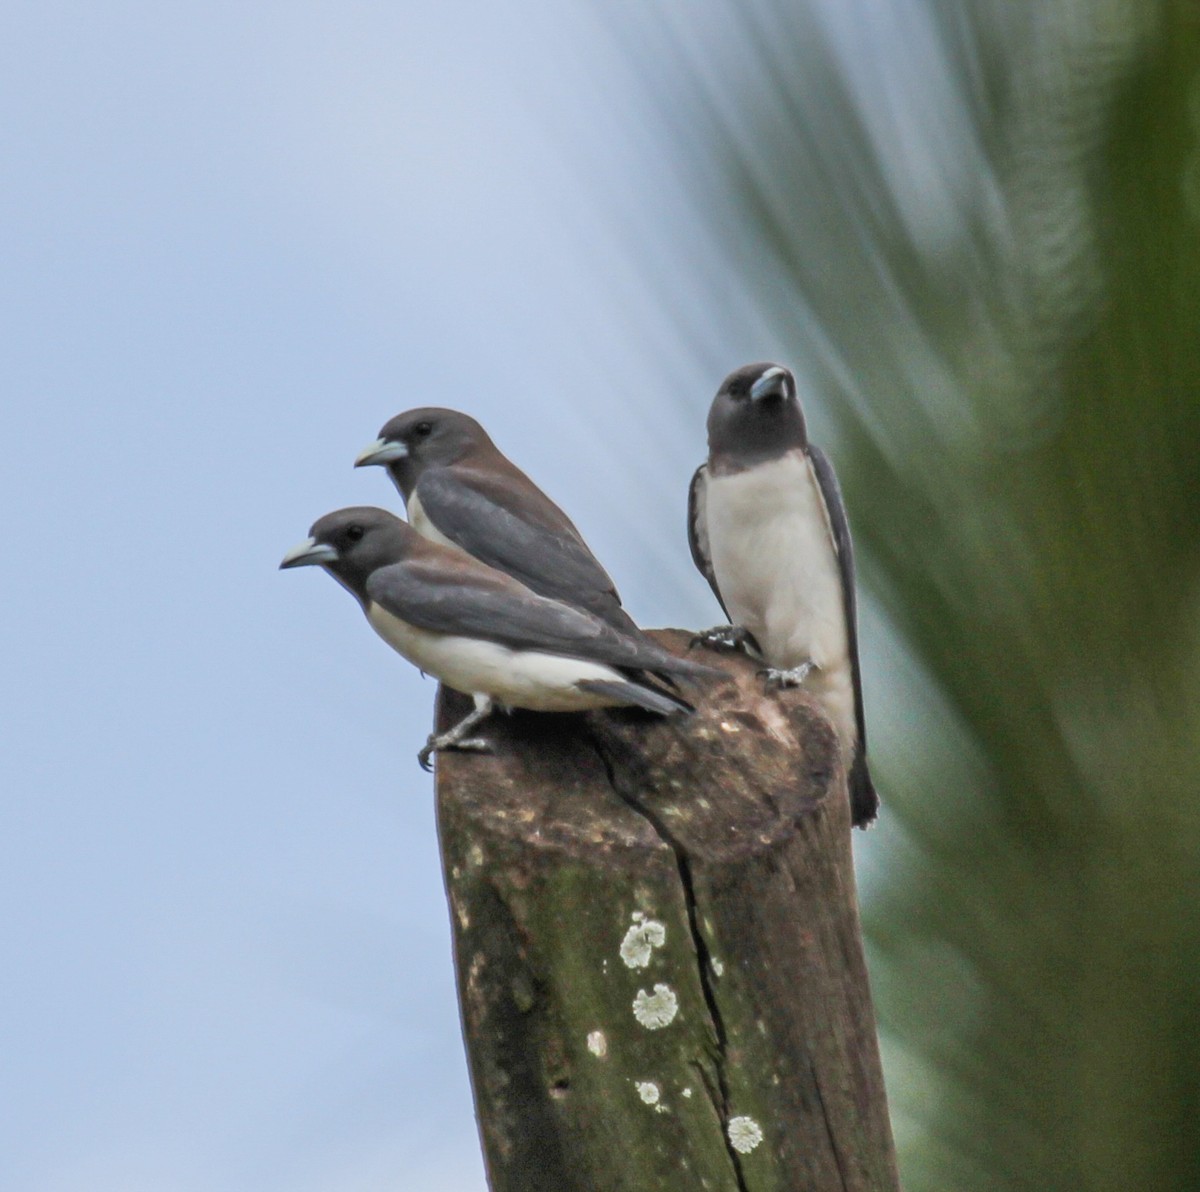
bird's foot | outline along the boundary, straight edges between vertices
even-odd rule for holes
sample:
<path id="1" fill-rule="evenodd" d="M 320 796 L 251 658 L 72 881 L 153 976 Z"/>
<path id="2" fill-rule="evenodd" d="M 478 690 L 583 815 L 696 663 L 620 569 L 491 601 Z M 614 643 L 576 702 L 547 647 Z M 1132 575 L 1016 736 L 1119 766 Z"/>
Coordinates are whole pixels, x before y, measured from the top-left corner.
<path id="1" fill-rule="evenodd" d="M 757 672 L 760 676 L 764 677 L 766 689 L 800 687 L 809 674 L 816 666 L 810 659 L 793 668 L 783 669 L 768 667 Z"/>
<path id="2" fill-rule="evenodd" d="M 472 729 L 492 711 L 493 703 L 488 697 L 476 695 L 474 710 L 445 732 L 430 734 L 425 745 L 418 753 L 418 761 L 422 768 L 428 772 L 432 770 L 430 759 L 435 752 L 449 749 L 473 752 L 492 752 L 492 745 L 482 738 L 466 736 Z"/>
<path id="3" fill-rule="evenodd" d="M 431 734 L 425 745 L 418 753 L 418 761 L 422 768 L 428 772 L 432 771 L 431 757 L 434 753 L 446 750 L 487 753 L 492 751 L 492 745 L 483 738 L 454 737 L 452 731 L 441 734 Z"/>
<path id="4" fill-rule="evenodd" d="M 692 637 L 688 647 L 700 645 L 715 649 L 740 650 L 750 653 L 754 646 L 754 639 L 746 628 L 730 624 L 717 626 L 701 632 Z"/>

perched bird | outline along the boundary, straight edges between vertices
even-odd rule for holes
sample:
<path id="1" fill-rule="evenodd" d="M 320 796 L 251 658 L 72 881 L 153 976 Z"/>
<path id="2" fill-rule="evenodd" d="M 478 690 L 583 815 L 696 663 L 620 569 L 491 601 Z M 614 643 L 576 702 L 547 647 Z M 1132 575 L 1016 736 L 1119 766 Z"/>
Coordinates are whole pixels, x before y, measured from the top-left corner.
<path id="1" fill-rule="evenodd" d="M 838 733 L 847 766 L 853 823 L 863 827 L 875 817 L 879 801 L 869 774 L 857 640 L 854 566 L 850 532 L 834 470 L 823 453 L 808 441 L 804 416 L 789 369 L 760 362 L 736 370 L 723 381 L 707 416 L 709 458 L 694 474 L 689 497 L 689 540 L 695 564 L 707 579 L 731 624 L 699 635 L 707 643 L 748 646 L 765 660 L 768 685 L 803 685 L 817 696 Z"/>
<path id="2" fill-rule="evenodd" d="M 383 465 L 403 496 L 411 525 L 430 540 L 456 547 L 516 579 L 540 595 L 585 609 L 618 629 L 642 636 L 622 606 L 614 584 L 565 513 L 498 450 L 480 424 L 464 413 L 430 406 L 401 413 L 384 425 L 378 439 L 360 453 L 354 466 Z"/>
<path id="3" fill-rule="evenodd" d="M 587 612 L 537 594 L 509 576 L 451 548 L 427 540 L 401 519 L 379 508 L 352 507 L 329 514 L 311 526 L 310 537 L 285 555 L 280 568 L 320 565 L 357 597 L 371 626 L 391 646 L 421 670 L 475 699 L 475 710 L 443 734 L 432 734 L 418 757 L 426 769 L 433 751 L 448 748 L 487 750 L 487 742 L 466 735 L 498 705 L 544 711 L 571 711 L 614 706 L 635 706 L 664 715 L 692 712 L 692 706 L 676 694 L 656 687 L 652 678 L 697 680 L 717 672 L 672 654 L 646 637 L 632 638 Z"/>

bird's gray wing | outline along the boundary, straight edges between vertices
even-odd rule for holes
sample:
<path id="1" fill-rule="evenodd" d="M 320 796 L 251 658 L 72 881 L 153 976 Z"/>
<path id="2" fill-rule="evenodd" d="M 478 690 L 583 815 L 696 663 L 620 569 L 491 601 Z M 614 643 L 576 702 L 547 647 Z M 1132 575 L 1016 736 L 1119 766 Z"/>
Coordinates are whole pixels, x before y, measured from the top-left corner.
<path id="1" fill-rule="evenodd" d="M 865 754 L 867 744 L 861 682 L 857 636 L 855 569 L 850 531 L 838 482 L 831 463 L 819 448 L 810 443 L 807 450 L 826 509 L 833 536 L 840 575 L 849 654 L 852 671 L 859 752 Z"/>
<path id="2" fill-rule="evenodd" d="M 701 464 L 694 473 L 689 490 L 688 511 L 688 539 L 692 557 L 696 567 L 707 580 L 727 619 L 732 620 L 722 598 L 712 565 L 709 544 L 706 502 L 707 496 L 708 464 Z"/>
<path id="3" fill-rule="evenodd" d="M 810 443 L 807 449 L 828 516 L 838 560 L 853 686 L 857 729 L 857 742 L 848 776 L 852 821 L 855 827 L 865 828 L 874 820 L 878 810 L 879 800 L 870 775 L 866 757 L 867 741 L 857 637 L 855 569 L 850 531 L 838 483 L 832 466 L 822 451 Z"/>
<path id="4" fill-rule="evenodd" d="M 537 595 L 503 574 L 481 568 L 467 560 L 415 557 L 375 570 L 366 581 L 367 597 L 395 616 L 416 627 L 438 633 L 483 639 L 514 649 L 539 651 L 598 662 L 624 669 L 691 673 L 697 666 L 666 651 L 648 639 L 636 639 L 622 633 L 589 612 Z"/>
<path id="5" fill-rule="evenodd" d="M 530 482 L 516 483 L 526 478 L 448 468 L 430 468 L 421 476 L 414 491 L 426 516 L 441 533 L 475 558 L 510 575 L 539 594 L 587 609 L 619 628 L 626 629 L 633 623 L 621 608 L 616 587 L 564 513 Z"/>

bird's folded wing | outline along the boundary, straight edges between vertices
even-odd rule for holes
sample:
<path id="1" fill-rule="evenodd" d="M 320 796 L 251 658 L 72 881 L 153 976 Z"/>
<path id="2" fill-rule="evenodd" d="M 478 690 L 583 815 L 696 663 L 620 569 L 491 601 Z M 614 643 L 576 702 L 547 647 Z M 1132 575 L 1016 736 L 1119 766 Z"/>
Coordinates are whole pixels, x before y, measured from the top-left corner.
<path id="1" fill-rule="evenodd" d="M 840 576 L 849 653 L 854 691 L 859 750 L 866 753 L 866 734 L 858 651 L 854 560 L 850 531 L 838 482 L 832 466 L 822 451 L 810 442 L 808 453 L 827 513 L 836 551 Z"/>
<path id="2" fill-rule="evenodd" d="M 416 493 L 425 514 L 440 532 L 468 553 L 545 594 L 585 607 L 620 602 L 614 583 L 590 551 L 569 519 L 535 488 L 533 497 L 517 477 L 447 468 L 427 470 L 418 483 Z"/>
<path id="3" fill-rule="evenodd" d="M 611 628 L 595 616 L 554 600 L 541 597 L 501 574 L 488 572 L 467 562 L 425 558 L 411 558 L 375 571 L 365 584 L 368 597 L 393 615 L 418 628 L 439 633 L 483 639 L 515 649 L 555 653 L 628 668 L 653 667 L 660 659 L 649 648 Z"/>
<path id="4" fill-rule="evenodd" d="M 692 558 L 697 568 L 706 579 L 727 618 L 729 614 L 721 595 L 712 565 L 707 524 L 706 498 L 707 494 L 708 470 L 707 464 L 702 464 L 695 472 L 689 489 L 688 512 L 688 537 Z"/>

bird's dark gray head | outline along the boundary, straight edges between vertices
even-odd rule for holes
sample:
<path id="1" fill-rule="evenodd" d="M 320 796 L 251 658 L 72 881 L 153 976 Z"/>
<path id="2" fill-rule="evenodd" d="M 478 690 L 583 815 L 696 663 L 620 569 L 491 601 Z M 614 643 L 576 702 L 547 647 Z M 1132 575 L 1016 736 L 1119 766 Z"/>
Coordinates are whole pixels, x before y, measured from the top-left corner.
<path id="1" fill-rule="evenodd" d="M 425 467 L 451 465 L 479 448 L 495 449 L 489 437 L 477 421 L 466 414 L 445 408 L 422 407 L 399 414 L 384 425 L 377 440 L 366 448 L 355 461 L 355 466 L 385 465 L 395 483 L 407 499 Z"/>
<path id="2" fill-rule="evenodd" d="M 763 362 L 743 366 L 726 377 L 712 403 L 707 422 L 710 459 L 716 467 L 737 470 L 777 458 L 796 448 L 807 447 L 806 427 L 792 373 L 781 365 Z"/>
<path id="3" fill-rule="evenodd" d="M 349 507 L 326 515 L 312 525 L 309 538 L 288 552 L 280 563 L 281 569 L 312 565 L 322 566 L 360 599 L 365 601 L 365 584 L 370 575 L 379 568 L 403 560 L 418 535 L 407 523 L 385 510 L 374 507 Z"/>

